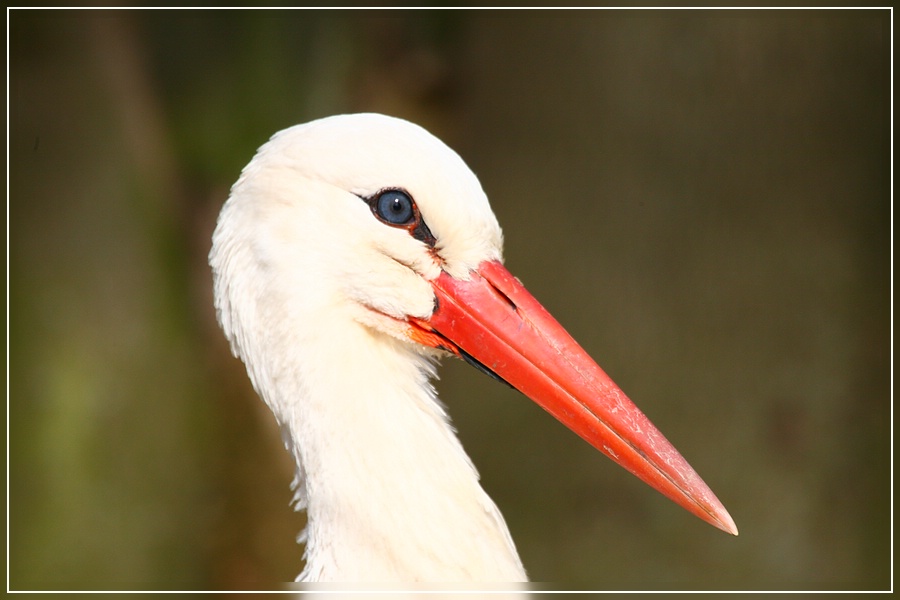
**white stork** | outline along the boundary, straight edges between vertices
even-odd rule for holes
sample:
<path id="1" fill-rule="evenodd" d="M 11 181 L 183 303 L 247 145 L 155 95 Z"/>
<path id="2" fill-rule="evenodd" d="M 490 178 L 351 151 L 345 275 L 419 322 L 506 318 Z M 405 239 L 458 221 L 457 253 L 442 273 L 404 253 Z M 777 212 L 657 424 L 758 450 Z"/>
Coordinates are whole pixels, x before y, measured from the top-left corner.
<path id="1" fill-rule="evenodd" d="M 235 355 L 243 360 L 255 389 L 274 413 L 297 467 L 295 504 L 307 511 L 305 566 L 297 581 L 382 582 L 510 582 L 528 580 L 503 517 L 479 484 L 479 478 L 430 382 L 439 357 L 453 354 L 517 388 L 607 456 L 703 520 L 736 536 L 736 525 L 716 497 L 668 441 L 502 264 L 502 232 L 477 179 L 455 152 L 425 130 L 406 121 L 373 113 L 330 117 L 286 129 L 273 136 L 243 170 L 219 216 L 210 253 L 217 317 Z"/>

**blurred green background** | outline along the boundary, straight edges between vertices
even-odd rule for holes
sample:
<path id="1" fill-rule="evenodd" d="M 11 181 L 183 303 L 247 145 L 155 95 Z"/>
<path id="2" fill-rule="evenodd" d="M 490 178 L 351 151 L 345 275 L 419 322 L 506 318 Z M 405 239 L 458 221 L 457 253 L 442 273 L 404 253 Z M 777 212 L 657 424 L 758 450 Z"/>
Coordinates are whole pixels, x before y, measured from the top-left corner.
<path id="1" fill-rule="evenodd" d="M 506 234 L 506 262 L 677 446 L 727 506 L 742 532 L 733 539 L 696 519 L 614 465 L 521 396 L 456 361 L 446 361 L 438 387 L 488 490 L 503 511 L 531 578 L 572 589 L 886 589 L 890 587 L 890 15 L 889 11 L 10 11 L 9 17 L 9 581 L 12 589 L 270 589 L 295 578 L 303 549 L 293 541 L 304 519 L 289 508 L 292 466 L 270 416 L 215 324 L 206 256 L 216 215 L 243 166 L 272 132 L 335 112 L 380 111 L 417 121 L 453 146 L 480 177 Z"/>

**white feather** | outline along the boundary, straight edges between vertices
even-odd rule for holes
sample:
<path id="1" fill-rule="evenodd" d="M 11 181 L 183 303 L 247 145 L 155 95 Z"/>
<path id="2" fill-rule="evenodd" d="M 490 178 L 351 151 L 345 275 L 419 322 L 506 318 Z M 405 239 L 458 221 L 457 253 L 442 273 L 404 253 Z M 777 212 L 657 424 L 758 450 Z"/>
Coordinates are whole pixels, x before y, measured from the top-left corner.
<path id="1" fill-rule="evenodd" d="M 218 318 L 235 354 L 243 360 L 256 390 L 274 412 L 297 463 L 296 506 L 307 509 L 306 564 L 299 581 L 385 582 L 524 581 L 526 577 L 503 518 L 479 484 L 477 472 L 461 446 L 429 381 L 435 374 L 435 353 L 408 341 L 401 319 L 430 316 L 435 304 L 430 282 L 443 270 L 461 278 L 482 261 L 501 258 L 502 234 L 479 182 L 459 156 L 425 130 L 406 121 L 373 114 L 336 116 L 281 131 L 262 147 L 242 173 L 220 215 L 210 256 Z M 402 187 L 414 198 L 437 243 L 433 251 L 405 231 L 380 222 L 361 198 L 391 187 Z"/>

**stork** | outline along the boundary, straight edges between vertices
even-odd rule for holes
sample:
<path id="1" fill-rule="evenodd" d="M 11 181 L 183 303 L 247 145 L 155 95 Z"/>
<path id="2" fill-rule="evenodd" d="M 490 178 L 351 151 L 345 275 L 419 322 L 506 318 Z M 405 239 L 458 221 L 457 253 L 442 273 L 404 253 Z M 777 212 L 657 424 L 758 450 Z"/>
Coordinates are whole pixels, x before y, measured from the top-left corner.
<path id="1" fill-rule="evenodd" d="M 255 389 L 273 412 L 296 464 L 295 504 L 308 513 L 303 535 L 305 566 L 297 581 L 378 582 L 521 582 L 528 578 L 501 513 L 479 484 L 479 478 L 431 384 L 439 357 L 454 355 L 518 389 L 607 456 L 698 517 L 736 536 L 735 522 L 704 482 L 645 416 L 502 264 L 502 233 L 479 181 L 457 154 L 424 129 L 404 120 L 376 114 L 335 115 L 275 133 L 243 170 L 219 216 L 210 253 L 217 318 L 236 356 L 242 359 Z"/>

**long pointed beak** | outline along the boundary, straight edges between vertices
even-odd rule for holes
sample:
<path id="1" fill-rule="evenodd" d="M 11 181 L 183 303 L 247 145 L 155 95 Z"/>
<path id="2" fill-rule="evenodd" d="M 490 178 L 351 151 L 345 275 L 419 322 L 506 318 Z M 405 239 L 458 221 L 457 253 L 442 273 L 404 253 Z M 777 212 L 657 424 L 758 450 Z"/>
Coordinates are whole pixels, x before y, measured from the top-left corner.
<path id="1" fill-rule="evenodd" d="M 738 531 L 731 517 L 709 488 L 673 446 L 565 330 L 498 261 L 485 261 L 465 280 L 453 278 L 445 272 L 432 282 L 437 300 L 436 310 L 428 320 L 411 319 L 411 337 L 425 344 L 450 350 L 501 378 L 530 398 L 597 449 L 654 488 L 701 519 L 726 532 L 737 535 Z"/>

